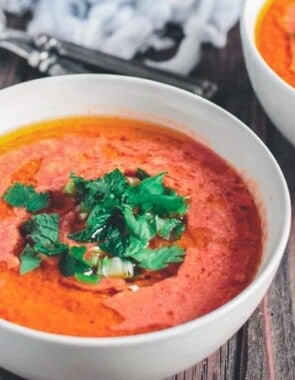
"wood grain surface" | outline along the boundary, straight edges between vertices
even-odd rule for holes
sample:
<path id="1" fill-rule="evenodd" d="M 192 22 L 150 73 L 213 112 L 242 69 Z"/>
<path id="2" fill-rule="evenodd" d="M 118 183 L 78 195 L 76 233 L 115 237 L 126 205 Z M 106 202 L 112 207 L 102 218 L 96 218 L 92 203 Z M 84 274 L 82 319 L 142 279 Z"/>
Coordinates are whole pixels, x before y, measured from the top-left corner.
<path id="1" fill-rule="evenodd" d="M 295 229 L 295 149 L 275 128 L 266 116 L 252 90 L 246 71 L 242 54 L 238 26 L 229 33 L 229 40 L 226 48 L 219 50 L 209 47 L 205 47 L 201 63 L 191 76 L 202 76 L 217 82 L 220 89 L 218 94 L 214 101 L 246 123 L 253 130 L 257 133 L 270 149 L 280 165 L 286 177 L 292 198 L 293 216 L 293 222 L 290 240 L 279 270 L 269 291 L 261 304 L 244 326 L 223 346 L 208 358 L 182 373 L 169 378 L 169 380 L 208 380 L 230 379 L 237 380 L 241 379 L 258 380 L 295 380 Z M 23 61 L 4 51 L 0 51 L 0 88 L 40 76 L 37 72 L 28 68 Z M 19 380 L 19 377 L 0 369 L 0 380 Z"/>

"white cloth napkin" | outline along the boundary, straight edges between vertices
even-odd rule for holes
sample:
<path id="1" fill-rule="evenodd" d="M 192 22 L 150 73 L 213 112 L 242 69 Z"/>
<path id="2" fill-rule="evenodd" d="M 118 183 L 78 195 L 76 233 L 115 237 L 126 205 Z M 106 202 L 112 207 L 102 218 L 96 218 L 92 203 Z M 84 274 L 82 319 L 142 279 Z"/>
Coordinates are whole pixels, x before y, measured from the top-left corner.
<path id="1" fill-rule="evenodd" d="M 170 60 L 158 62 L 146 60 L 146 64 L 180 74 L 188 74 L 200 60 L 202 43 L 210 43 L 219 48 L 224 47 L 226 43 L 227 31 L 238 21 L 242 0 L 0 0 L 0 6 L 9 12 L 20 13 L 29 9 L 33 11 L 33 18 L 28 27 L 28 32 L 33 35 L 45 33 L 126 59 L 132 59 L 137 52 L 153 47 L 158 50 L 165 49 L 173 46 L 176 42 L 162 32 L 168 21 L 182 26 L 184 36 L 175 55 Z"/>

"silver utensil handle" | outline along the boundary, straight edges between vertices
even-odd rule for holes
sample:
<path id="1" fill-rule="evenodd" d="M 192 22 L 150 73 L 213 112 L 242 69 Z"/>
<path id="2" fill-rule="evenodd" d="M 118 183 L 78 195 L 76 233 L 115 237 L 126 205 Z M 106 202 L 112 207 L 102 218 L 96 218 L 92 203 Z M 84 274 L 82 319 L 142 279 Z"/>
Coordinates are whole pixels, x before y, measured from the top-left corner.
<path id="1" fill-rule="evenodd" d="M 83 66 L 68 59 L 58 57 L 57 55 L 52 52 L 48 51 L 41 51 L 37 50 L 25 41 L 5 40 L 0 40 L 0 48 L 3 48 L 27 60 L 28 64 L 32 67 L 36 68 L 42 73 L 52 76 L 72 74 L 81 73 L 89 73 L 89 70 L 85 69 Z"/>
<path id="2" fill-rule="evenodd" d="M 46 71 L 46 73 L 50 76 L 66 75 L 70 74 L 87 73 L 91 72 L 80 65 L 73 62 L 69 60 L 59 59 L 54 63 L 50 65 Z"/>
<path id="3" fill-rule="evenodd" d="M 158 81 L 184 89 L 193 93 L 209 99 L 213 97 L 217 90 L 217 85 L 209 80 L 192 78 L 185 78 L 175 74 L 166 73 L 163 71 L 157 70 L 147 67 L 142 64 L 128 61 L 103 53 L 96 51 L 68 42 L 63 41 L 46 35 L 41 35 L 35 39 L 36 45 L 40 48 L 47 50 L 52 50 L 57 52 L 60 56 L 72 59 L 79 62 L 88 64 L 101 69 L 114 73 L 139 77 Z"/>

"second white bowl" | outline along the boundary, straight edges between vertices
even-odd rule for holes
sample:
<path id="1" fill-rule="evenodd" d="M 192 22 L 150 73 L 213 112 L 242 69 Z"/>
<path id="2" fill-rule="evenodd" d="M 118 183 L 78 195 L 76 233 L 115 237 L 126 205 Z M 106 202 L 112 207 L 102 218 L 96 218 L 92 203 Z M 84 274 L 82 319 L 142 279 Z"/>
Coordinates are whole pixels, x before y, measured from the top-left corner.
<path id="1" fill-rule="evenodd" d="M 266 0 L 246 0 L 241 18 L 241 36 L 244 55 L 249 76 L 253 87 L 256 94 L 266 113 L 278 129 L 295 145 L 295 113 L 294 109 L 295 101 L 295 89 L 276 74 L 264 60 L 258 50 L 255 41 L 255 29 L 259 14 Z"/>

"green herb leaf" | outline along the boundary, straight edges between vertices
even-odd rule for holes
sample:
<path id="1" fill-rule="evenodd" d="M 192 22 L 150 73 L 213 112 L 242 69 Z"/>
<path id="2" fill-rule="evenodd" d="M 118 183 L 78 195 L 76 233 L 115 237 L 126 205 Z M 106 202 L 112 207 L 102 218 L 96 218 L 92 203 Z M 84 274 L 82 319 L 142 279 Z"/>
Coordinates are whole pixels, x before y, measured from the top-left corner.
<path id="1" fill-rule="evenodd" d="M 176 240 L 180 238 L 185 229 L 185 226 L 181 220 L 174 218 L 167 219 L 163 219 L 159 217 L 156 214 L 155 220 L 154 218 L 157 234 L 164 239 L 169 240 Z"/>
<path id="2" fill-rule="evenodd" d="M 30 238 L 36 243 L 39 243 L 45 246 L 50 245 L 58 241 L 59 227 L 59 215 L 54 213 L 50 214 L 42 213 L 44 214 L 39 214 L 34 216 L 28 221 L 22 224 L 22 231 Z"/>
<path id="3" fill-rule="evenodd" d="M 87 263 L 84 258 L 84 256 L 86 252 L 86 247 L 84 246 L 74 246 L 70 248 L 69 253 L 77 260 L 83 263 Z"/>
<path id="4" fill-rule="evenodd" d="M 127 259 L 128 257 L 132 258 L 136 257 L 136 255 L 140 253 L 143 249 L 147 247 L 148 243 L 148 241 L 142 240 L 140 240 L 135 237 L 132 236 L 131 235 L 130 240 L 128 247 L 127 247 L 124 255 Z"/>
<path id="5" fill-rule="evenodd" d="M 107 185 L 108 187 L 108 192 L 115 195 L 115 196 L 119 196 L 123 194 L 125 191 L 128 185 L 127 179 L 119 169 L 116 169 L 111 172 L 106 174 L 102 179 Z"/>
<path id="6" fill-rule="evenodd" d="M 3 199 L 7 202 L 12 206 L 17 207 L 24 207 L 30 212 L 35 212 L 48 207 L 49 203 L 49 193 L 37 193 L 32 185 L 28 186 L 17 182 L 9 188 L 3 196 Z"/>
<path id="7" fill-rule="evenodd" d="M 125 191 L 128 185 L 126 177 L 122 173 L 119 169 L 116 169 L 111 172 L 106 174 L 101 178 L 96 179 L 92 180 L 86 180 L 72 173 L 70 177 L 73 181 L 77 191 L 80 195 L 81 199 L 81 207 L 83 211 L 89 212 L 94 207 L 102 200 L 106 201 L 107 198 L 109 205 L 115 206 L 117 203 L 117 198 L 121 196 Z"/>
<path id="8" fill-rule="evenodd" d="M 20 274 L 23 275 L 38 268 L 40 268 L 39 267 L 41 263 L 41 259 L 31 246 L 28 243 L 20 255 Z"/>
<path id="9" fill-rule="evenodd" d="M 102 230 L 105 225 L 109 223 L 110 219 L 115 211 L 113 208 L 106 208 L 101 206 L 103 205 L 99 204 L 98 204 L 90 213 L 86 223 L 88 227 L 94 230 Z M 101 233 L 97 232 L 96 235 L 98 234 L 99 235 Z"/>
<path id="10" fill-rule="evenodd" d="M 68 235 L 69 238 L 78 242 L 92 242 L 96 240 L 92 237 L 95 232 L 96 231 L 89 228 L 86 228 L 82 230 Z"/>
<path id="11" fill-rule="evenodd" d="M 109 223 L 103 231 L 101 237 L 104 241 L 99 246 L 102 250 L 113 256 L 117 256 L 123 258 L 127 247 L 129 244 L 129 235 L 126 230 L 121 216 L 118 212 L 114 213 Z"/>
<path id="12" fill-rule="evenodd" d="M 129 243 L 129 235 L 123 220 L 123 216 L 119 208 L 113 208 L 105 209 L 98 204 L 91 212 L 86 222 L 86 228 L 79 232 L 68 235 L 70 238 L 80 242 L 98 242 L 101 249 L 114 256 L 123 257 L 126 247 Z"/>
<path id="13" fill-rule="evenodd" d="M 148 241 L 155 237 L 157 233 L 155 226 L 153 222 L 155 217 L 149 213 L 144 214 L 135 216 L 131 207 L 125 206 L 123 209 L 123 214 L 126 225 L 130 233 L 139 239 L 146 241 Z"/>
<path id="14" fill-rule="evenodd" d="M 39 214 L 32 217 L 29 221 L 25 222 L 22 226 L 22 230 L 26 237 L 31 239 L 35 243 L 34 250 L 39 253 L 50 256 L 60 254 L 66 252 L 68 249 L 67 245 L 60 242 L 58 237 L 59 233 L 59 214 Z"/>
<path id="15" fill-rule="evenodd" d="M 135 250 L 127 256 L 133 258 L 137 262 L 139 267 L 148 270 L 152 271 L 156 271 L 167 268 L 171 263 L 177 263 L 183 261 L 183 257 L 185 253 L 184 249 L 177 246 L 173 246 L 169 247 L 162 247 L 158 249 L 153 250 L 148 248 L 143 249 Z"/>
<path id="16" fill-rule="evenodd" d="M 67 277 L 72 276 L 75 274 L 76 270 L 76 261 L 74 257 L 65 253 L 63 254 L 62 254 L 59 260 L 58 265 L 59 270 L 64 277 Z"/>
<path id="17" fill-rule="evenodd" d="M 76 274 L 84 274 L 89 271 L 92 275 L 92 269 L 89 263 L 84 259 L 84 255 L 86 251 L 86 247 L 83 246 L 79 247 L 70 247 L 69 252 L 63 253 L 60 259 L 58 264 L 60 272 L 66 277 L 72 276 Z"/>
<path id="18" fill-rule="evenodd" d="M 34 247 L 34 250 L 39 253 L 41 253 L 45 255 L 50 256 L 58 255 L 62 253 L 67 252 L 68 248 L 68 246 L 58 241 L 54 242 L 46 243 L 37 242 Z"/>
<path id="19" fill-rule="evenodd" d="M 92 285 L 96 285 L 100 282 L 103 277 L 97 274 L 90 274 L 90 275 L 82 273 L 75 273 L 74 277 L 79 281 Z"/>
<path id="20" fill-rule="evenodd" d="M 176 195 L 175 192 L 170 190 L 163 185 L 163 180 L 166 173 L 161 173 L 158 175 L 144 179 L 139 185 L 128 188 L 125 194 L 127 202 L 132 205 L 139 208 L 141 212 L 151 212 L 163 216 L 170 216 L 179 215 L 181 216 L 185 214 L 187 210 L 187 204 L 184 197 Z"/>
<path id="21" fill-rule="evenodd" d="M 76 190 L 74 181 L 71 178 L 70 180 L 66 185 L 63 190 L 63 193 L 70 195 L 71 195 L 75 194 Z"/>
<path id="22" fill-rule="evenodd" d="M 89 215 L 86 224 L 86 228 L 81 231 L 68 235 L 68 237 L 76 241 L 83 242 L 97 242 L 103 240 L 102 236 L 104 232 L 108 227 L 109 222 L 114 212 L 114 209 L 105 209 L 100 205 L 96 205 Z"/>

